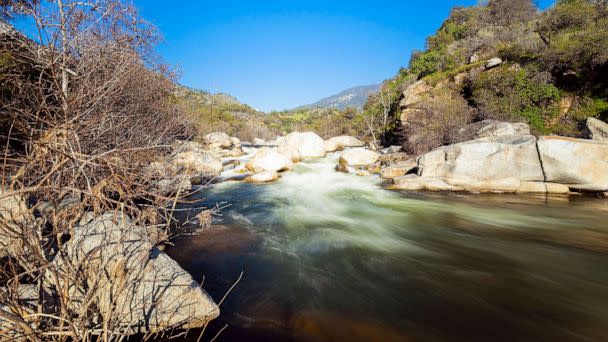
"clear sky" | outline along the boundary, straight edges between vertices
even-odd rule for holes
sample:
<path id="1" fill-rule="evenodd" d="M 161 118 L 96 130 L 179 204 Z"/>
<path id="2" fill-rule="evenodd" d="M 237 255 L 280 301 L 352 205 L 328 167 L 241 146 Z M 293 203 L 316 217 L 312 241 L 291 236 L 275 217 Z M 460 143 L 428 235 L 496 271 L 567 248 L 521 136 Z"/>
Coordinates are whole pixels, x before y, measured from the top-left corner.
<path id="1" fill-rule="evenodd" d="M 165 39 L 158 50 L 168 63 L 178 66 L 181 73 L 180 83 L 191 87 L 217 92 L 225 92 L 260 110 L 280 110 L 310 103 L 353 86 L 372 84 L 393 76 L 401 66 L 406 66 L 412 50 L 424 48 L 425 37 L 433 33 L 441 24 L 453 6 L 474 5 L 478 0 L 358 1 L 283 0 L 183 1 L 149 0 L 134 0 L 142 15 L 159 28 Z M 551 4 L 553 0 L 540 0 L 541 8 Z"/>

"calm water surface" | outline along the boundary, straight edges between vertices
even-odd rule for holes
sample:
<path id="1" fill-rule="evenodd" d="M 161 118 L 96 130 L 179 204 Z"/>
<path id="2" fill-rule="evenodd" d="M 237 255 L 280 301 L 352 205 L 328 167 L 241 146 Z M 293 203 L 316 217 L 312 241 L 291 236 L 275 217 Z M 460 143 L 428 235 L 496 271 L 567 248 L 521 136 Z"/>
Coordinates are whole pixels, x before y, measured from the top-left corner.
<path id="1" fill-rule="evenodd" d="M 335 157 L 297 164 L 295 172 L 285 173 L 279 182 L 265 185 L 230 182 L 217 184 L 200 195 L 199 205 L 214 206 L 218 201 L 229 204 L 216 219 L 216 225 L 195 235 L 179 237 L 167 252 L 198 279 L 204 278 L 204 287 L 215 300 L 219 300 L 243 271 L 243 278 L 221 306 L 222 314 L 207 330 L 207 340 L 228 323 L 218 340 L 263 341 L 608 341 L 608 200 L 585 197 L 562 197 L 428 193 L 405 193 L 383 190 L 380 179 L 334 173 Z"/>

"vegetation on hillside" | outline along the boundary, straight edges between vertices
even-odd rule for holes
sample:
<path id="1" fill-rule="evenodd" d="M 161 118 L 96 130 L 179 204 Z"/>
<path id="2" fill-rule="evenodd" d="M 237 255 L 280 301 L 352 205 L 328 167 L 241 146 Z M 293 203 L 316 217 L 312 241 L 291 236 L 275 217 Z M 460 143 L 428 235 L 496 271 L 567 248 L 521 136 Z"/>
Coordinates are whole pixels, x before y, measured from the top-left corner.
<path id="1" fill-rule="evenodd" d="M 459 136 L 458 129 L 468 124 L 485 119 L 493 119 L 529 123 L 536 134 L 558 134 L 578 137 L 582 134 L 581 125 L 588 116 L 608 120 L 608 2 L 604 0 L 559 0 L 553 7 L 540 12 L 530 0 L 491 0 L 484 4 L 470 7 L 456 7 L 434 35 L 428 37 L 425 51 L 414 52 L 407 68 L 402 68 L 394 78 L 384 83 L 383 90 L 393 99 L 389 127 L 376 126 L 376 130 L 389 136 L 396 133 L 395 127 L 400 127 L 401 141 L 408 151 L 417 153 L 465 138 Z M 418 109 L 403 122 L 399 122 L 402 108 L 398 104 L 404 89 L 420 80 L 442 91 L 433 91 L 414 107 Z M 382 105 L 378 97 L 370 97 L 366 106 L 366 115 L 374 115 Z M 488 71 L 484 67 L 488 59 L 499 57 L 504 62 Z"/>

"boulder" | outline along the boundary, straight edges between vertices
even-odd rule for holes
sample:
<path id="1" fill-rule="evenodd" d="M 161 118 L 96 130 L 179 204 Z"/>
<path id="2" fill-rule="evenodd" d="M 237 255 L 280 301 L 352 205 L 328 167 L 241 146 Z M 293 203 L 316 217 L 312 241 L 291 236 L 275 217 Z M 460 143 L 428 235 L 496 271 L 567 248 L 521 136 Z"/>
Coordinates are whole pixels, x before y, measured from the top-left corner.
<path id="1" fill-rule="evenodd" d="M 553 182 L 567 185 L 572 189 L 584 191 L 598 191 L 600 192 L 608 190 L 608 143 L 604 143 L 590 140 L 555 136 L 545 136 L 538 139 L 538 149 L 547 182 Z"/>
<path id="2" fill-rule="evenodd" d="M 324 140 L 324 148 L 326 152 L 334 152 L 343 149 L 342 147 L 338 142 L 330 140 L 326 140 L 325 142 Z"/>
<path id="3" fill-rule="evenodd" d="M 586 121 L 586 127 L 589 138 L 595 141 L 608 142 L 608 123 L 595 118 L 588 118 Z"/>
<path id="4" fill-rule="evenodd" d="M 353 166 L 365 166 L 376 163 L 379 157 L 379 154 L 373 151 L 363 148 L 355 148 L 344 151 L 339 158 L 339 163 L 344 165 Z"/>
<path id="5" fill-rule="evenodd" d="M 395 164 L 386 167 L 381 170 L 381 177 L 385 179 L 392 179 L 404 175 L 417 167 L 417 163 L 415 159 L 411 159 L 399 162 Z"/>
<path id="6" fill-rule="evenodd" d="M 241 140 L 239 138 L 235 137 L 231 137 L 230 139 L 233 147 L 238 148 L 242 147 L 241 146 Z"/>
<path id="7" fill-rule="evenodd" d="M 292 157 L 292 160 L 297 160 L 305 158 L 313 158 L 324 157 L 326 153 L 324 142 L 322 138 L 313 132 L 292 132 L 285 137 L 278 140 L 279 147 L 279 151 Z"/>
<path id="8" fill-rule="evenodd" d="M 291 159 L 285 155 L 280 153 L 274 149 L 268 148 L 263 148 L 258 150 L 248 163 L 246 164 L 246 168 L 251 171 L 256 173 L 264 171 L 282 171 L 291 169 L 293 166 Z"/>
<path id="9" fill-rule="evenodd" d="M 521 186 L 521 181 L 516 178 L 509 177 L 505 178 L 489 179 L 484 180 L 462 179 L 442 179 L 448 184 L 454 187 L 453 191 L 457 190 L 474 192 L 507 193 L 512 193 L 517 191 Z"/>
<path id="10" fill-rule="evenodd" d="M 10 253 L 9 249 L 17 247 L 18 248 L 23 247 L 22 234 L 23 236 L 22 226 L 28 224 L 28 222 L 33 222 L 34 218 L 32 211 L 28 207 L 25 199 L 21 194 L 9 195 L 0 189 L 0 258 Z"/>
<path id="11" fill-rule="evenodd" d="M 177 327 L 185 329 L 202 327 L 219 315 L 219 308 L 192 277 L 167 255 L 154 246 L 154 241 L 150 241 L 149 228 L 132 224 L 128 218 L 117 213 L 109 212 L 97 218 L 85 220 L 75 227 L 73 236 L 66 245 L 65 254 L 58 255 L 54 262 L 59 275 L 59 284 L 54 284 L 68 290 L 75 299 L 89 291 L 96 291 L 88 294 L 95 305 L 103 315 L 110 315 L 115 323 L 131 333 L 153 333 Z M 81 286 L 62 276 L 64 270 L 70 267 L 78 267 L 86 280 L 86 285 Z M 85 303 L 74 300 L 69 303 L 76 312 L 87 309 L 82 307 Z"/>
<path id="12" fill-rule="evenodd" d="M 536 146 L 536 137 L 529 135 L 510 135 L 488 138 L 483 138 L 438 148 L 418 157 L 418 174 L 423 177 L 455 180 L 474 185 L 478 182 L 485 182 L 511 178 L 521 181 L 545 181 Z M 483 187 L 483 183 L 478 185 Z"/>
<path id="13" fill-rule="evenodd" d="M 330 138 L 329 141 L 332 141 L 336 143 L 341 147 L 339 148 L 354 147 L 361 147 L 365 145 L 364 142 L 354 137 L 350 136 L 342 135 L 343 136 L 338 136 Z"/>
<path id="14" fill-rule="evenodd" d="M 406 109 L 402 109 L 400 116 L 400 120 L 402 124 L 404 124 L 408 122 L 410 118 L 422 117 L 425 113 L 424 110 L 416 108 L 404 108 Z"/>
<path id="15" fill-rule="evenodd" d="M 261 183 L 274 181 L 278 179 L 279 177 L 278 173 L 275 171 L 262 171 L 257 173 L 246 178 L 245 180 L 249 182 L 256 183 Z"/>
<path id="16" fill-rule="evenodd" d="M 475 135 L 476 138 L 493 137 L 501 136 L 505 135 L 524 134 L 530 134 L 530 129 L 528 125 L 524 123 L 516 123 L 502 122 L 496 121 L 488 120 L 484 122 L 484 126 L 479 129 Z"/>
<path id="17" fill-rule="evenodd" d="M 440 179 L 420 177 L 420 176 L 413 174 L 397 177 L 393 179 L 394 184 L 393 189 L 405 190 L 412 191 L 420 190 L 437 191 L 457 191 L 461 189 L 456 186 L 451 185 Z"/>
<path id="18" fill-rule="evenodd" d="M 203 174 L 207 175 L 216 176 L 222 172 L 223 166 L 220 159 L 206 152 L 198 150 L 193 150 L 189 151 L 178 152 L 172 159 L 174 165 L 180 167 L 184 168 L 186 172 Z"/>
<path id="19" fill-rule="evenodd" d="M 498 66 L 503 63 L 503 60 L 501 58 L 495 57 L 496 58 L 492 58 L 487 61 L 485 67 L 486 69 L 490 69 Z"/>
<path id="20" fill-rule="evenodd" d="M 568 187 L 562 184 L 542 182 L 521 182 L 520 187 L 515 191 L 518 193 L 539 193 L 562 194 L 568 194 L 570 191 Z"/>
<path id="21" fill-rule="evenodd" d="M 433 88 L 424 81 L 425 80 L 420 80 L 405 89 L 402 94 L 402 98 L 399 104 L 401 108 L 404 108 L 422 101 L 421 94 L 429 92 Z"/>
<path id="22" fill-rule="evenodd" d="M 233 144 L 231 137 L 227 133 L 223 132 L 213 132 L 204 136 L 203 141 L 211 148 L 230 148 Z"/>
<path id="23" fill-rule="evenodd" d="M 256 145 L 265 145 L 266 143 L 267 142 L 263 139 L 258 138 L 254 138 L 253 140 L 253 144 Z"/>
<path id="24" fill-rule="evenodd" d="M 396 145 L 392 145 L 387 148 L 387 153 L 398 153 L 402 151 L 403 147 L 403 146 Z"/>

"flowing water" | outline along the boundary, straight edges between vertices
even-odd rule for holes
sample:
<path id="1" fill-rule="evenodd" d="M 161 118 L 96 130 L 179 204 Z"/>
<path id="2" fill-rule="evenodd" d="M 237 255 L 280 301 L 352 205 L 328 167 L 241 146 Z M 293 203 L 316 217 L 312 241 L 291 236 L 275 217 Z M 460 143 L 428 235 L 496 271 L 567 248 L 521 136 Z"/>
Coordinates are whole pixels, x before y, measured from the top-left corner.
<path id="1" fill-rule="evenodd" d="M 243 277 L 221 306 L 222 314 L 205 332 L 210 337 L 227 323 L 228 327 L 220 336 L 220 340 L 281 341 L 608 341 L 608 200 L 578 196 L 552 198 L 525 196 L 400 192 L 385 190 L 378 178 L 335 173 L 336 156 L 298 164 L 293 172 L 284 173 L 277 183 L 259 185 L 237 182 L 218 183 L 200 194 L 199 205 L 213 206 L 218 202 L 229 203 L 215 220 L 217 225 L 195 235 L 178 238 L 168 253 L 198 279 L 205 275 L 204 287 L 217 302 L 243 271 Z"/>

